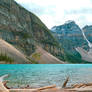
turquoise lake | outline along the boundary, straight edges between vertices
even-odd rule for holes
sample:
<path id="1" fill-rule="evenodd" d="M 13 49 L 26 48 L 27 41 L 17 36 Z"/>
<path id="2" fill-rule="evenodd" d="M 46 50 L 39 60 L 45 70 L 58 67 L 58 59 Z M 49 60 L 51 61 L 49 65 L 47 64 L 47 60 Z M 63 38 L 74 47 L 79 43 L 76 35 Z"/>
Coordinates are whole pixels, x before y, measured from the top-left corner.
<path id="1" fill-rule="evenodd" d="M 9 65 L 0 65 L 0 76 L 7 74 L 8 74 L 11 76 L 5 80 L 10 80 L 10 82 L 8 84 L 9 87 L 13 87 L 17 88 L 18 86 L 22 87 L 28 85 L 29 85 L 34 88 L 35 87 L 41 87 L 55 84 L 60 87 L 61 87 L 66 78 L 69 76 L 70 80 L 69 79 L 68 86 L 72 85 L 70 84 L 81 83 L 86 83 L 91 82 L 92 84 L 92 65 L 90 64 L 27 64 L 13 65 L 7 64 Z"/>

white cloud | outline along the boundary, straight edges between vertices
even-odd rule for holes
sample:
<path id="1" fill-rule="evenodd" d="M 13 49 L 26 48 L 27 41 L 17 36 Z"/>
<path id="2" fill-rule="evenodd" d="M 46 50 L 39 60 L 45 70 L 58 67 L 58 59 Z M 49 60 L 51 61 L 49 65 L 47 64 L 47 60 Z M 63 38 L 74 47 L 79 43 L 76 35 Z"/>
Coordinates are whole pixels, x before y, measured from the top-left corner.
<path id="1" fill-rule="evenodd" d="M 74 20 L 81 26 L 88 24 L 91 24 L 92 22 L 91 22 L 92 20 L 91 16 L 92 12 L 92 4 L 91 0 L 14 0 L 16 1 L 26 8 L 27 9 L 31 11 L 37 15 L 37 17 L 38 15 L 40 19 L 50 28 L 55 25 L 60 25 L 64 23 L 65 21 L 70 20 Z"/>

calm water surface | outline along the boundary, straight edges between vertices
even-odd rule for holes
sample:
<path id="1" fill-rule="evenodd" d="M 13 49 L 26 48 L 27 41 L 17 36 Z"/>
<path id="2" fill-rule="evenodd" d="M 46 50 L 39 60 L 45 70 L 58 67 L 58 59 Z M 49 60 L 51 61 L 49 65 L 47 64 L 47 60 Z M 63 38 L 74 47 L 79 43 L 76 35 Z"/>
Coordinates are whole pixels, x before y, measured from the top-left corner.
<path id="1" fill-rule="evenodd" d="M 92 65 L 90 64 L 75 64 L 77 65 L 71 64 L 45 64 L 47 65 L 43 64 L 29 64 L 25 65 L 27 64 L 22 65 L 24 64 L 16 65 L 12 65 L 8 64 L 10 65 L 0 65 L 0 76 L 4 75 L 5 74 L 10 74 L 10 77 L 6 79 L 11 81 L 8 84 L 8 86 L 13 87 L 24 86 L 28 84 L 32 87 L 39 87 L 46 86 L 50 85 L 55 84 L 60 87 L 68 76 L 70 77 L 70 79 L 68 83 L 68 86 L 75 83 L 79 83 L 84 82 L 82 83 L 92 82 Z"/>

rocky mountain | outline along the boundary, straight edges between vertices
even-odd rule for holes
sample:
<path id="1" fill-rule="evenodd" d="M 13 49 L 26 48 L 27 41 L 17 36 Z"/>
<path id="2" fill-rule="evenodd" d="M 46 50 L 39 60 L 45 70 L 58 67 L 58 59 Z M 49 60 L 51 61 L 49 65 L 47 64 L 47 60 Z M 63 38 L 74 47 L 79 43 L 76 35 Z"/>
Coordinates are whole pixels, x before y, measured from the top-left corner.
<path id="1" fill-rule="evenodd" d="M 52 34 L 53 32 L 54 37 L 58 38 L 57 39 L 61 44 L 64 50 L 64 55 L 65 53 L 64 58 L 65 56 L 64 60 L 67 61 L 74 63 L 82 63 L 87 61 L 83 61 L 82 58 L 78 52 L 77 50 L 76 52 L 76 48 L 78 47 L 82 47 L 82 48 L 87 50 L 88 48 L 88 44 L 84 38 L 82 32 L 82 31 L 78 25 L 73 21 L 68 21 L 62 25 L 56 26 L 54 26 L 51 30 Z"/>
<path id="2" fill-rule="evenodd" d="M 28 11 L 24 8 L 18 4 L 13 0 L 0 0 L 0 38 L 4 40 L 13 46 L 22 53 L 28 57 L 33 54 L 36 50 L 37 46 L 40 46 L 41 47 L 49 53 L 53 54 L 56 57 L 61 57 L 61 56 L 63 57 L 61 49 L 58 42 L 55 39 L 52 35 L 48 28 L 47 28 L 37 16 L 32 13 Z M 37 60 L 36 62 L 38 62 Z M 57 64 L 57 61 L 56 62 Z"/>

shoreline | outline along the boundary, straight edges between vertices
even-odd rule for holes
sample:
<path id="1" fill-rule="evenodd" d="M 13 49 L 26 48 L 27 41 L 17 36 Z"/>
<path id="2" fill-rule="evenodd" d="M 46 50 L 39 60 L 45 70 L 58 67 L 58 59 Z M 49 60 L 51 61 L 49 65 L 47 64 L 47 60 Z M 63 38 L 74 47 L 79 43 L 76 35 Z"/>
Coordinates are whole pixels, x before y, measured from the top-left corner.
<path id="1" fill-rule="evenodd" d="M 10 76 L 7 74 L 0 77 L 0 92 L 92 92 L 92 83 L 83 84 L 85 83 L 71 85 L 71 87 L 67 87 L 67 84 L 69 80 L 69 77 L 67 77 L 67 78 L 63 84 L 62 87 L 58 87 L 55 85 L 47 86 L 33 89 L 29 87 L 31 86 L 27 85 L 26 87 L 22 88 L 16 88 L 18 89 L 10 88 L 8 87 L 7 84 L 9 81 L 4 81 L 5 77 L 6 78 Z"/>
<path id="2" fill-rule="evenodd" d="M 87 85 L 84 84 L 77 84 L 75 85 L 76 86 L 75 88 L 68 88 L 66 87 L 66 88 L 58 88 L 58 87 L 56 87 L 56 85 L 46 86 L 46 87 L 42 87 L 42 88 L 29 89 L 29 88 L 18 88 L 18 89 L 9 89 L 4 86 L 6 82 L 5 83 L 4 82 L 2 83 L 2 82 L 0 82 L 0 92 L 92 92 L 92 83 L 91 84 L 87 84 Z M 85 86 L 84 86 L 85 85 Z M 88 86 L 87 86 L 88 85 Z"/>

